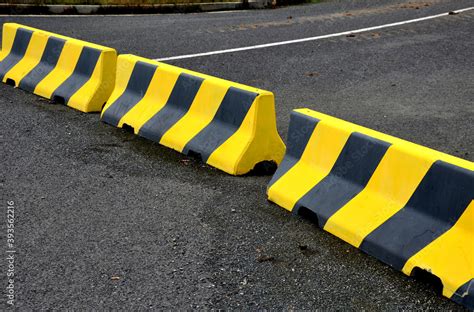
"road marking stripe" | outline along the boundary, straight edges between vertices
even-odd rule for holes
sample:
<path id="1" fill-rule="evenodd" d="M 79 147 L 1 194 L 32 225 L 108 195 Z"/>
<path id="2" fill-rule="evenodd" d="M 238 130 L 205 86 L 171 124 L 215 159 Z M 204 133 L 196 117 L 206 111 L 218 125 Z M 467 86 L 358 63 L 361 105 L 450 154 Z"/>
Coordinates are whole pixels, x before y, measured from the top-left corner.
<path id="1" fill-rule="evenodd" d="M 291 44 L 318 40 L 353 34 L 382 29 L 429 20 L 449 15 L 451 13 L 449 12 L 439 14 L 415 19 L 414 19 L 371 27 L 359 29 L 336 33 L 318 36 L 299 39 L 263 44 L 250 46 L 237 48 L 213 51 L 201 53 L 168 57 L 155 59 L 155 61 L 164 61 L 184 59 L 191 58 L 214 55 L 238 52 L 250 50 L 260 49 Z M 461 13 L 474 9 L 474 6 L 457 10 L 450 12 Z"/>

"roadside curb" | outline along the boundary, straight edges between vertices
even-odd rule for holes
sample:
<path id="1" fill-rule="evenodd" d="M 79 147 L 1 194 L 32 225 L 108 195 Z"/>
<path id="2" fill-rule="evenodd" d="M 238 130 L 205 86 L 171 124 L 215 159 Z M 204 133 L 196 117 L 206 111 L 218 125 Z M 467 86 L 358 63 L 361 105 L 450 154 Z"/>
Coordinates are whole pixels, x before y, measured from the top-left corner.
<path id="1" fill-rule="evenodd" d="M 169 13 L 182 13 L 205 12 L 230 10 L 251 9 L 264 9 L 272 6 L 271 0 L 250 0 L 246 6 L 241 2 L 217 2 L 199 3 L 177 4 L 138 5 L 45 5 L 23 4 L 0 4 L 0 14 L 11 15 L 96 15 L 119 14 L 146 14 Z"/>

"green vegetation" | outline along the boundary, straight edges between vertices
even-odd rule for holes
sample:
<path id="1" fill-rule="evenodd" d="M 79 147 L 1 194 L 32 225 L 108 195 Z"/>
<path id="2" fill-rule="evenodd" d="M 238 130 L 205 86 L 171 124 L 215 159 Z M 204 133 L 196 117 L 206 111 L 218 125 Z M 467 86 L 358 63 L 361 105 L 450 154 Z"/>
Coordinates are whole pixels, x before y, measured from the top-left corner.
<path id="1" fill-rule="evenodd" d="M 131 5 L 139 5 L 162 4 L 182 4 L 222 2 L 226 2 L 239 1 L 237 0 L 8 0 L 3 3 L 14 4 L 23 4 L 46 5 L 54 4 L 87 5 Z"/>

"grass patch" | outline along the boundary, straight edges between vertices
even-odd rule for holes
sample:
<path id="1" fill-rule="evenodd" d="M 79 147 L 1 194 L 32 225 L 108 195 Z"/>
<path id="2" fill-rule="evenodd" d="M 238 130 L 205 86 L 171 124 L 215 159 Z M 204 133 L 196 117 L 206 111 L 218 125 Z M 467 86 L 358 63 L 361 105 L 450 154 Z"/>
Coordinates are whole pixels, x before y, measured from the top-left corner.
<path id="1" fill-rule="evenodd" d="M 234 0 L 7 0 L 6 3 L 11 4 L 19 4 L 42 5 L 53 5 L 57 4 L 66 5 L 139 5 L 162 4 L 187 4 L 204 3 L 223 2 L 236 1 Z"/>

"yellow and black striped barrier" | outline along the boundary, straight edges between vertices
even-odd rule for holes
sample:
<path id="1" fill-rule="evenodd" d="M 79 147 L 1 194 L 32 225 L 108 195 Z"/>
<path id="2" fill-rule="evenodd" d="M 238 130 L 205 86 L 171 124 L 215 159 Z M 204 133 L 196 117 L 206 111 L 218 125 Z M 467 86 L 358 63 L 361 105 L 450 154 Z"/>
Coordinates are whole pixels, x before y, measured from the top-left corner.
<path id="1" fill-rule="evenodd" d="M 137 134 L 188 155 L 198 155 L 206 163 L 230 174 L 239 175 L 248 173 L 259 164 L 269 162 L 280 163 L 285 151 L 285 147 L 277 131 L 273 93 L 198 73 L 131 55 L 119 55 L 117 66 L 117 76 L 115 88 L 102 113 L 102 121 L 118 127 L 132 127 Z"/>
<path id="2" fill-rule="evenodd" d="M 412 275 L 415 268 L 428 271 L 442 280 L 444 296 L 474 309 L 474 163 L 445 154 L 307 109 L 299 109 L 292 112 L 285 157 L 270 183 L 267 191 L 269 200 L 292 212 L 303 215 L 309 215 L 316 220 L 320 227 L 408 275 Z"/>
<path id="3" fill-rule="evenodd" d="M 113 89 L 115 80 L 117 52 L 112 49 L 21 25 L 7 22 L 3 26 L 2 49 L 0 55 L 0 80 L 7 83 L 38 95 L 69 106 L 84 112 L 99 112 L 109 97 Z"/>

